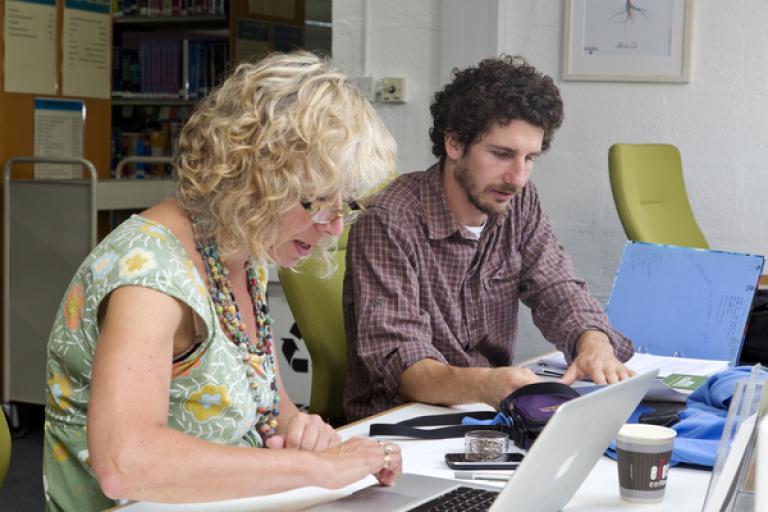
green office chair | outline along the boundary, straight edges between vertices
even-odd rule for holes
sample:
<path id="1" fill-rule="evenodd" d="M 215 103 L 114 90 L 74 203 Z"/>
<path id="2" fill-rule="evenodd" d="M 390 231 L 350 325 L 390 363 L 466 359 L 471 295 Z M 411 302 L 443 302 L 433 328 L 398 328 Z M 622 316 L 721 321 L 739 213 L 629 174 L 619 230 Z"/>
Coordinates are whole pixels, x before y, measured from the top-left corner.
<path id="1" fill-rule="evenodd" d="M 346 340 L 343 321 L 342 298 L 342 288 L 345 265 L 345 259 L 348 228 L 345 229 L 339 240 L 339 248 L 335 256 L 338 268 L 334 274 L 327 278 L 320 277 L 320 266 L 317 258 L 310 258 L 294 271 L 287 269 L 279 269 L 279 276 L 282 288 L 300 332 L 310 354 L 312 366 L 312 379 L 309 412 L 320 415 L 334 424 L 344 424 L 343 391 L 346 378 L 347 363 Z"/>
<path id="2" fill-rule="evenodd" d="M 609 148 L 609 174 L 614 201 L 622 224 L 628 239 L 632 240 L 707 249 L 709 246 L 692 212 L 685 187 L 680 153 L 675 146 L 668 144 L 628 144 L 618 143 Z"/>
<path id="3" fill-rule="evenodd" d="M 11 438 L 8 425 L 4 411 L 0 408 L 0 490 L 9 469 L 11 456 Z"/>

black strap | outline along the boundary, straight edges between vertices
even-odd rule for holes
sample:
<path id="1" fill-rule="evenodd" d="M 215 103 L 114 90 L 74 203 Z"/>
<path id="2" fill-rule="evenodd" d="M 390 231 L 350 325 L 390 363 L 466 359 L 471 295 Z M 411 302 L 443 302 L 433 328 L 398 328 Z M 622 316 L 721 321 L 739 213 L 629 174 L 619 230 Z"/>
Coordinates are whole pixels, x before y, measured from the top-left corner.
<path id="1" fill-rule="evenodd" d="M 398 436 L 422 439 L 442 439 L 458 437 L 462 437 L 468 432 L 474 430 L 490 430 L 501 431 L 509 434 L 509 428 L 504 425 L 461 425 L 462 419 L 469 416 L 479 420 L 486 420 L 493 419 L 498 412 L 492 411 L 475 411 L 471 412 L 422 416 L 411 418 L 395 424 L 371 424 L 369 430 L 369 436 Z M 429 427 L 441 425 L 451 425 L 438 428 L 423 429 L 418 427 Z"/>
<path id="2" fill-rule="evenodd" d="M 491 420 L 499 413 L 495 411 L 475 411 L 471 412 L 421 416 L 412 418 L 393 424 L 371 424 L 369 428 L 369 436 L 397 436 L 421 439 L 441 439 L 462 437 L 468 432 L 474 430 L 491 430 L 505 432 L 519 446 L 524 446 L 527 442 L 525 432 L 506 425 L 461 425 L 463 418 L 469 416 L 478 420 Z M 510 411 L 512 400 L 522 396 L 534 394 L 562 394 L 578 398 L 579 393 L 569 386 L 558 382 L 541 382 L 527 385 L 520 388 L 503 400 L 501 404 L 501 411 Z M 418 427 L 440 427 L 423 429 Z"/>
<path id="3" fill-rule="evenodd" d="M 397 424 L 413 426 L 429 426 L 452 425 L 461 425 L 463 418 L 470 416 L 479 420 L 486 420 L 493 419 L 498 413 L 495 411 L 476 411 L 472 412 L 456 413 L 434 415 L 430 415 L 411 418 L 400 422 Z"/>
<path id="4" fill-rule="evenodd" d="M 408 437 L 418 439 L 442 439 L 463 437 L 467 432 L 477 430 L 488 430 L 501 431 L 508 435 L 510 434 L 510 429 L 504 425 L 459 425 L 429 429 L 422 429 L 422 428 L 398 424 L 371 424 L 369 432 L 369 436 L 389 436 Z"/>

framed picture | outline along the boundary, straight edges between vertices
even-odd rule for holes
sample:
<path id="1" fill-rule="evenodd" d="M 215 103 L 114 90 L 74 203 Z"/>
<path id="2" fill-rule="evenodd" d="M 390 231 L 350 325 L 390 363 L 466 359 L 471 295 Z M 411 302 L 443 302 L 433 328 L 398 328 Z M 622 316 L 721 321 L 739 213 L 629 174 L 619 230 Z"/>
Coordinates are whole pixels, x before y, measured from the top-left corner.
<path id="1" fill-rule="evenodd" d="M 562 73 L 562 80 L 665 82 L 688 82 L 690 73 L 690 49 L 693 0 L 565 0 Z"/>

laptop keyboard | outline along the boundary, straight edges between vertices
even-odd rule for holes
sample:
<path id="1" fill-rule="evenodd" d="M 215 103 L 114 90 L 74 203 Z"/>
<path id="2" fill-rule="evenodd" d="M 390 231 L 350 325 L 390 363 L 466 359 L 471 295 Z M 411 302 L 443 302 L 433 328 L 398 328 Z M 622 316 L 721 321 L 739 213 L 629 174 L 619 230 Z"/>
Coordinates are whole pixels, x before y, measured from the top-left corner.
<path id="1" fill-rule="evenodd" d="M 410 509 L 410 512 L 425 512 L 429 511 L 442 512 L 456 511 L 459 512 L 482 511 L 487 511 L 495 500 L 499 493 L 498 491 L 492 491 L 462 486 L 454 489 L 414 508 Z"/>

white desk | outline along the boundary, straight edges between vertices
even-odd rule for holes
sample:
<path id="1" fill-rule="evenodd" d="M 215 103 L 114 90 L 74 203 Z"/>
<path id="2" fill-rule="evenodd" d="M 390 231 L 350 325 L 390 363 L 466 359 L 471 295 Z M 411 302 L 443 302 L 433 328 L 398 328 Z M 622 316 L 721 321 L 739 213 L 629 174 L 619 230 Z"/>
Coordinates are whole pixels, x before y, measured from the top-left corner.
<path id="1" fill-rule="evenodd" d="M 618 479 L 615 462 L 603 456 L 572 500 L 564 510 L 571 512 L 583 511 L 596 512 L 629 509 L 646 512 L 667 511 L 701 511 L 710 476 L 710 472 L 681 468 L 671 468 L 665 500 L 661 504 L 637 506 L 622 502 L 619 496 Z M 332 491 L 316 488 L 303 488 L 270 496 L 192 505 L 169 505 L 139 502 L 120 508 L 119 512 L 211 512 L 280 511 L 297 510 L 342 496 L 376 482 L 372 476 L 341 490 Z M 443 461 L 443 454 L 450 451 L 463 451 L 463 439 L 441 440 L 398 440 L 403 452 L 404 471 L 448 478 L 453 478 L 453 471 L 447 468 Z M 345 439 L 354 436 L 367 436 L 369 424 L 375 422 L 395 422 L 419 415 L 451 412 L 453 409 L 419 404 L 412 404 L 389 412 L 378 417 L 343 428 L 340 432 Z M 469 405 L 453 408 L 457 410 L 476 410 L 488 407 L 481 405 Z M 578 433 L 574 432 L 574 442 L 578 442 Z"/>

